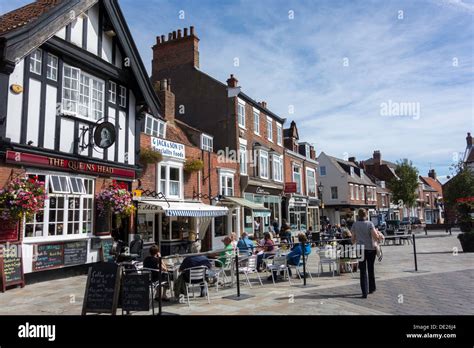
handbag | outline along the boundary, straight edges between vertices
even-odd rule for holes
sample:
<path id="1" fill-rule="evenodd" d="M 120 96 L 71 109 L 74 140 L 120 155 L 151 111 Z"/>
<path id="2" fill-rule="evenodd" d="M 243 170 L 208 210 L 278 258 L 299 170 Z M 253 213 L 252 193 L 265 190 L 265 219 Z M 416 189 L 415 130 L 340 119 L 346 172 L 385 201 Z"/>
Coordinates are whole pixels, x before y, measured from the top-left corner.
<path id="1" fill-rule="evenodd" d="M 383 258 L 383 253 L 381 245 L 380 245 L 378 240 L 373 240 L 372 238 L 373 242 L 373 246 L 375 247 L 376 251 L 376 255 L 379 262 L 381 262 Z M 380 234 L 376 229 L 376 233 L 379 235 Z"/>

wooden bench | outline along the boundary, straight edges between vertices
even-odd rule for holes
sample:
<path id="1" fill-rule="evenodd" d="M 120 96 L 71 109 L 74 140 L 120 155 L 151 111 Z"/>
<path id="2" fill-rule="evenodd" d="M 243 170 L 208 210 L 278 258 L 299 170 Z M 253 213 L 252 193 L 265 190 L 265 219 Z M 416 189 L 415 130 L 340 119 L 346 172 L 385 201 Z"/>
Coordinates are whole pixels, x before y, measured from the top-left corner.
<path id="1" fill-rule="evenodd" d="M 453 226 L 452 224 L 426 224 L 424 228 L 425 234 L 426 236 L 429 229 L 430 230 L 445 230 L 446 233 L 450 232 L 450 236 L 452 234 L 451 230 Z"/>

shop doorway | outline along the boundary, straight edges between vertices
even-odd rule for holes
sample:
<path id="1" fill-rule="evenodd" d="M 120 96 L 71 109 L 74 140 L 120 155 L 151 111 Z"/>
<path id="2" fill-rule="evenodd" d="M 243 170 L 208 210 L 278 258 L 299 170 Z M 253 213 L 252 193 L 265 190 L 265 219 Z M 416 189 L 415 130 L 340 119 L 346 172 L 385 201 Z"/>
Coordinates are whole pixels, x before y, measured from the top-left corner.
<path id="1" fill-rule="evenodd" d="M 307 215 L 306 206 L 293 206 L 295 207 L 290 207 L 289 212 L 289 220 L 290 226 L 292 231 L 297 232 L 306 232 L 308 226 L 307 225 Z"/>

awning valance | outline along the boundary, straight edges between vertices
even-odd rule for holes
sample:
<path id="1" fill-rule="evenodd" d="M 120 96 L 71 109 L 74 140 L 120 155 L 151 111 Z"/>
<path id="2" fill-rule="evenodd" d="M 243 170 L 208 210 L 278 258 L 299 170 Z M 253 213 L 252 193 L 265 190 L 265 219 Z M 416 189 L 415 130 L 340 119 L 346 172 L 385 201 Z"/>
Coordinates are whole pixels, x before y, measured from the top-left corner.
<path id="1" fill-rule="evenodd" d="M 229 204 L 242 206 L 246 208 L 252 209 L 254 216 L 263 217 L 267 217 L 271 215 L 271 211 L 262 204 L 255 203 L 246 199 L 242 198 L 234 197 L 226 197 L 220 202 L 224 204 Z"/>
<path id="2" fill-rule="evenodd" d="M 164 212 L 166 216 L 198 217 L 214 217 L 227 215 L 228 211 L 228 208 L 220 206 L 215 206 L 204 204 L 200 202 L 170 202 L 154 200 L 141 200 L 138 209 L 141 210 L 151 211 Z"/>

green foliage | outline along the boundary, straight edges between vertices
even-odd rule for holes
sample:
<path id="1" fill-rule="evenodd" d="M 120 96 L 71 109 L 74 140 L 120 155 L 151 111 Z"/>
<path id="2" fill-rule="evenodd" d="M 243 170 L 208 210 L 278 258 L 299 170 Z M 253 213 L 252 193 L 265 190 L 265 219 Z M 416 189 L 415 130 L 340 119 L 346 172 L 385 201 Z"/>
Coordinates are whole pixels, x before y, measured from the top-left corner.
<path id="1" fill-rule="evenodd" d="M 202 170 L 204 166 L 204 162 L 202 160 L 198 159 L 187 159 L 184 165 L 184 171 L 188 173 L 189 173 L 197 171 Z"/>
<path id="2" fill-rule="evenodd" d="M 394 178 L 388 183 L 388 187 L 389 187 L 393 194 L 392 199 L 395 204 L 398 204 L 401 200 L 405 206 L 409 208 L 414 206 L 416 202 L 418 196 L 417 192 L 418 186 L 418 176 L 419 176 L 417 168 L 413 166 L 412 162 L 407 159 L 404 159 L 397 162 L 397 166 L 395 172 L 399 179 Z"/>
<path id="3" fill-rule="evenodd" d="M 140 163 L 145 164 L 143 165 L 151 164 L 155 164 L 161 161 L 162 161 L 162 155 L 160 152 L 145 148 L 141 148 L 139 157 L 140 159 Z"/>

